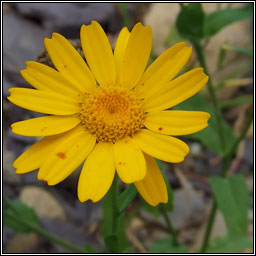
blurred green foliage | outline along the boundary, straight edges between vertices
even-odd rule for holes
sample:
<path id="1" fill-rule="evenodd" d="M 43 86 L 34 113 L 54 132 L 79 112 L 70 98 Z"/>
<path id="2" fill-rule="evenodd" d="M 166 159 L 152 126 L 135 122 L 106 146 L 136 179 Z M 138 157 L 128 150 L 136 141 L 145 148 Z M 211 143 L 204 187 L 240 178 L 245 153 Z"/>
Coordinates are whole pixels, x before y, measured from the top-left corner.
<path id="1" fill-rule="evenodd" d="M 38 216 L 37 215 L 34 210 L 23 203 L 18 201 L 15 202 L 10 202 L 9 207 L 3 211 L 3 224 L 7 226 L 17 232 L 28 233 L 33 230 L 29 227 L 30 226 L 24 225 L 23 221 L 28 222 L 32 225 L 39 226 Z"/>

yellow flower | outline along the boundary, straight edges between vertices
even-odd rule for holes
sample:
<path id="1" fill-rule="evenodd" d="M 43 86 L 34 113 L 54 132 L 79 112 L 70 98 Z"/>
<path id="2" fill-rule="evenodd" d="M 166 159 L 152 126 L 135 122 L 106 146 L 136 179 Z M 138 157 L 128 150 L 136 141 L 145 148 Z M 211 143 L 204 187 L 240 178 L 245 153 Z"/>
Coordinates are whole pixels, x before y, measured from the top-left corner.
<path id="1" fill-rule="evenodd" d="M 45 47 L 57 71 L 45 65 L 35 62 L 26 62 L 26 68 L 20 72 L 24 79 L 36 89 L 14 88 L 9 89 L 11 94 L 8 98 L 13 103 L 21 107 L 48 115 L 14 123 L 12 127 L 13 133 L 25 136 L 40 136 L 44 137 L 33 145 L 20 156 L 13 164 L 18 174 L 26 173 L 39 168 L 38 179 L 46 181 L 50 185 L 54 185 L 65 179 L 85 160 L 79 179 L 78 188 L 78 197 L 81 202 L 91 199 L 94 203 L 99 201 L 108 191 L 112 183 L 116 170 L 123 183 L 133 183 L 141 195 L 149 204 L 154 206 L 160 203 L 166 203 L 168 199 L 165 182 L 154 158 L 173 163 L 181 162 L 189 152 L 189 147 L 182 141 L 169 135 L 184 135 L 193 133 L 205 128 L 210 115 L 204 112 L 167 110 L 194 95 L 207 83 L 208 78 L 204 73 L 202 68 L 196 68 L 176 78 L 175 77 L 185 64 L 190 56 L 192 49 L 182 42 L 171 47 L 162 54 L 146 69 L 152 46 L 152 32 L 150 26 L 144 26 L 140 23 L 136 24 L 130 33 L 125 26 L 119 34 L 113 54 L 111 47 L 106 35 L 100 25 L 94 21 L 90 25 L 81 27 L 81 43 L 86 60 L 86 63 L 69 41 L 59 34 L 53 32 L 52 39 L 45 38 Z"/>

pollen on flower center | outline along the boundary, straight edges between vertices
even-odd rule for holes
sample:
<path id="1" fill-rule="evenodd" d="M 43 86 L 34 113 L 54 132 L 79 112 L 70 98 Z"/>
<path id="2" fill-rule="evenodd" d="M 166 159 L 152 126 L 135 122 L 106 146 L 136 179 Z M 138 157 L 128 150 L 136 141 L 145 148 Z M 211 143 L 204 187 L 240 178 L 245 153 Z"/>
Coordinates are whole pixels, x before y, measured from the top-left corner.
<path id="1" fill-rule="evenodd" d="M 79 115 L 81 122 L 85 130 L 88 131 L 96 136 L 98 141 L 111 142 L 115 143 L 116 140 L 124 138 L 126 136 L 130 136 L 143 127 L 143 124 L 145 116 L 142 102 L 138 99 L 132 91 L 127 90 L 115 87 L 111 87 L 109 88 L 97 88 L 92 94 L 86 94 L 84 99 L 80 106 L 82 107 Z"/>

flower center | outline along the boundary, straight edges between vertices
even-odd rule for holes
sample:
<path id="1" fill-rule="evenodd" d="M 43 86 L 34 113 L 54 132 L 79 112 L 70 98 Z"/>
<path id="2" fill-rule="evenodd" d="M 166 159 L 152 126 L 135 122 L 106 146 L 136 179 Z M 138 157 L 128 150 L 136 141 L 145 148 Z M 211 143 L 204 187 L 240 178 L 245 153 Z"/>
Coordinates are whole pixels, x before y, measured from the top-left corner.
<path id="1" fill-rule="evenodd" d="M 111 88 L 98 88 L 91 94 L 86 94 L 84 100 L 81 104 L 81 109 L 79 116 L 84 129 L 92 134 L 96 135 L 98 141 L 109 142 L 115 143 L 116 140 L 124 138 L 126 136 L 132 136 L 134 133 L 142 128 L 145 116 L 142 102 L 135 96 L 134 92 L 119 88 L 109 87 Z"/>

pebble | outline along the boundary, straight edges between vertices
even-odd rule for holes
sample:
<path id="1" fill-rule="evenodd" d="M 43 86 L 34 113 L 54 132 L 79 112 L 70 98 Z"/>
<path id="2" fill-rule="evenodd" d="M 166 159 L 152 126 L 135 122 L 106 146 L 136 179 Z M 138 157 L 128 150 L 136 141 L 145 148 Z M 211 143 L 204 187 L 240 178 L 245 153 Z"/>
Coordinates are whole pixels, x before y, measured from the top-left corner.
<path id="1" fill-rule="evenodd" d="M 20 193 L 19 198 L 22 202 L 33 208 L 38 215 L 38 216 L 61 220 L 65 220 L 66 216 L 64 211 L 59 203 L 54 197 L 54 196 L 43 188 L 42 188 L 38 186 L 27 186 L 23 187 Z"/>

